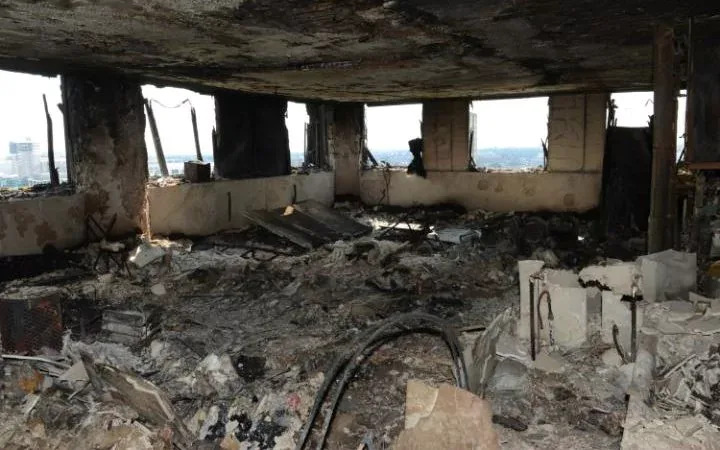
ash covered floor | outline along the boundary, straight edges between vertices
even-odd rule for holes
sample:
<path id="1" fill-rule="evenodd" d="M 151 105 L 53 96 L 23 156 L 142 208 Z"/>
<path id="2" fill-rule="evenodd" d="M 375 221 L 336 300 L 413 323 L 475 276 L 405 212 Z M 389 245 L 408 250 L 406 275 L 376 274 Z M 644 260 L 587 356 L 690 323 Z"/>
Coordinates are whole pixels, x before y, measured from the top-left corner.
<path id="1" fill-rule="evenodd" d="M 107 256 L 108 243 L 93 243 L 67 254 L 65 268 L 3 283 L 1 298 L 47 298 L 62 311 L 63 339 L 38 331 L 28 338 L 37 347 L 23 353 L 38 355 L 46 360 L 1 358 L 0 448 L 201 448 L 293 449 L 329 367 L 365 331 L 385 319 L 402 313 L 423 312 L 446 320 L 469 350 L 482 335 L 485 328 L 508 307 L 517 311 L 519 300 L 517 261 L 533 257 L 551 266 L 578 269 L 610 254 L 637 255 L 638 241 L 626 238 L 600 242 L 593 235 L 596 225 L 591 218 L 568 215 L 493 214 L 480 211 L 467 213 L 448 207 L 390 210 L 343 204 L 335 210 L 374 228 L 370 236 L 334 242 L 308 252 L 259 228 L 195 239 L 159 239 L 142 243 L 131 237 L 123 247 L 137 253 L 126 267 L 123 250 Z M 496 346 L 500 359 L 486 391 L 502 448 L 620 448 L 632 370 L 604 359 L 612 346 L 601 342 L 595 329 L 582 347 L 545 356 L 543 360 L 529 363 L 526 344 L 514 336 L 514 325 L 502 333 Z M 389 448 L 405 426 L 406 388 L 409 380 L 421 380 L 431 386 L 456 383 L 448 346 L 436 335 L 417 333 L 400 336 L 380 346 L 359 366 L 337 406 L 325 449 Z M 315 446 L 325 414 L 320 412 L 309 441 Z M 31 313 L 24 320 L 36 320 Z"/>

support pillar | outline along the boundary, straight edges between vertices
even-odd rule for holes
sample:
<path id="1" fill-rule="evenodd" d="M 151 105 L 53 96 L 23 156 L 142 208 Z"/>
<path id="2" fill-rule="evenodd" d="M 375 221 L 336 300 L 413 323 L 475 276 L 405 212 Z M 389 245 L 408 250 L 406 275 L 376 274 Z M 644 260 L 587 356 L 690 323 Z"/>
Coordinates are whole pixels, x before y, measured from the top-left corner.
<path id="1" fill-rule="evenodd" d="M 360 174 L 362 169 L 361 162 L 362 154 L 365 144 L 365 126 L 364 105 L 360 103 L 342 103 L 334 106 L 331 139 L 334 162 L 335 180 L 335 195 L 348 195 L 360 197 Z"/>
<path id="2" fill-rule="evenodd" d="M 148 179 L 147 154 L 144 137 L 145 119 L 140 85 L 122 78 L 106 75 L 92 76 L 62 75 L 63 108 L 67 132 L 67 141 L 72 149 L 69 153 L 72 158 L 72 178 L 78 192 L 85 192 L 85 215 L 93 215 L 108 224 L 117 215 L 110 235 L 119 235 L 144 229 L 146 184 Z"/>
<path id="3" fill-rule="evenodd" d="M 677 103 L 677 85 L 675 65 L 674 38 L 673 28 L 661 24 L 656 30 L 654 45 L 654 109 L 653 132 L 653 150 L 651 184 L 651 202 L 648 229 L 648 252 L 653 253 L 673 247 L 674 213 L 672 199 L 675 174 Z"/>
<path id="4" fill-rule="evenodd" d="M 423 144 L 423 154 L 424 166 L 427 171 L 467 171 L 470 164 L 469 125 L 469 101 L 461 99 L 455 100 L 434 100 L 423 103 L 423 120 L 422 124 Z"/>
<path id="5" fill-rule="evenodd" d="M 277 97 L 245 94 L 231 91 L 223 91 L 215 93 L 216 118 L 216 146 L 214 150 L 215 174 L 220 177 L 234 179 L 279 176 L 290 174 L 290 154 L 288 136 L 285 120 L 287 109 L 287 100 Z"/>
<path id="6" fill-rule="evenodd" d="M 306 108 L 309 118 L 309 122 L 306 127 L 305 134 L 305 162 L 313 165 L 319 168 L 325 168 L 329 167 L 328 137 L 328 130 L 329 126 L 332 122 L 333 109 L 331 105 L 323 103 L 307 103 Z"/>

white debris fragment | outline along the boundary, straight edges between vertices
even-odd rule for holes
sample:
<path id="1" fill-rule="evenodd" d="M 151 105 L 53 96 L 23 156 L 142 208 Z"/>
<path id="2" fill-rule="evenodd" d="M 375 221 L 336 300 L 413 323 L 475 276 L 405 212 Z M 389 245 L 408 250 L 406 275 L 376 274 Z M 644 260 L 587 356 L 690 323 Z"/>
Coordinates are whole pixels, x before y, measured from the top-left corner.
<path id="1" fill-rule="evenodd" d="M 533 364 L 534 368 L 543 372 L 552 373 L 561 373 L 565 372 L 566 368 L 566 363 L 559 354 L 550 354 L 542 352 L 537 355 L 535 360 Z"/>
<path id="2" fill-rule="evenodd" d="M 150 291 L 151 289 L 152 294 L 156 295 L 157 296 L 163 296 L 167 294 L 166 288 L 165 288 L 164 284 L 160 283 L 159 283 L 152 285 Z"/>
<path id="3" fill-rule="evenodd" d="M 229 397 L 238 389 L 240 380 L 236 370 L 230 357 L 226 355 L 219 356 L 211 353 L 206 358 L 202 360 L 191 374 L 178 380 L 190 386 L 191 390 L 199 394 L 206 396 L 216 394 L 223 398 Z"/>
<path id="4" fill-rule="evenodd" d="M 162 257 L 166 254 L 165 250 L 159 246 L 147 243 L 143 243 L 138 246 L 128 260 L 137 267 L 142 268 Z"/>
<path id="5" fill-rule="evenodd" d="M 104 239 L 100 242 L 100 248 L 103 250 L 111 252 L 116 253 L 123 251 L 125 248 L 125 244 L 121 242 L 110 242 Z"/>
<path id="6" fill-rule="evenodd" d="M 481 231 L 465 228 L 445 228 L 443 229 L 435 230 L 429 233 L 426 237 L 429 239 L 447 243 L 456 244 L 480 240 L 482 235 Z"/>

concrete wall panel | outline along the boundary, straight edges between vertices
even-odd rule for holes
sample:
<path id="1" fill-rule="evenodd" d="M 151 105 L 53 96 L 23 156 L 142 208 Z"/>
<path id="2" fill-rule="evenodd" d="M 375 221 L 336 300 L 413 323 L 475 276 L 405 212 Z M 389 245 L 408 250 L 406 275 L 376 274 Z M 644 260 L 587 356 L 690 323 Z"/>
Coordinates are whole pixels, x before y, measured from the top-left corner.
<path id="1" fill-rule="evenodd" d="M 365 171 L 361 178 L 362 200 L 369 205 L 381 203 L 407 207 L 415 205 L 428 205 L 442 203 L 457 203 L 469 209 L 484 209 L 494 211 L 587 211 L 597 206 L 599 202 L 602 177 L 600 173 L 502 172 L 481 173 L 477 172 L 429 172 L 427 178 L 409 175 L 401 171 L 392 171 L 388 189 L 382 171 Z M 384 190 L 389 190 L 389 195 L 383 196 Z"/>
<path id="2" fill-rule="evenodd" d="M 9 256 L 35 254 L 39 254 L 46 245 L 51 245 L 59 249 L 66 248 L 82 244 L 85 239 L 85 197 L 82 193 L 67 196 L 46 197 L 0 203 L 0 256 Z"/>
<path id="3" fill-rule="evenodd" d="M 197 184 L 184 184 L 167 187 L 152 187 L 148 189 L 151 229 L 153 234 L 163 234 L 180 233 L 190 235 L 208 235 L 222 230 L 245 227 L 249 224 L 242 211 L 279 208 L 291 203 L 296 195 L 296 202 L 310 199 L 328 205 L 332 204 L 334 197 L 334 174 L 330 172 L 320 172 L 307 175 L 296 174 L 287 176 L 238 180 L 228 180 Z"/>

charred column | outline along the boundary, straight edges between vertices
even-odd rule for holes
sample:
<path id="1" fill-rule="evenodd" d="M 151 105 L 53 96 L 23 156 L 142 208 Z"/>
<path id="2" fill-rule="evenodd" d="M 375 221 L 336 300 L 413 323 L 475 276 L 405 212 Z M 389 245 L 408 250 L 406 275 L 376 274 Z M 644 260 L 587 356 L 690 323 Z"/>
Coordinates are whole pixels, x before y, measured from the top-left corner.
<path id="1" fill-rule="evenodd" d="M 716 274 L 711 274 L 708 269 L 712 263 L 720 258 L 720 247 L 717 240 L 717 234 L 720 227 L 720 149 L 720 31 L 713 22 L 705 24 L 693 24 L 691 29 L 687 109 L 687 143 L 686 156 L 690 167 L 696 170 L 696 190 L 694 198 L 695 212 L 691 250 L 697 252 L 698 264 L 700 277 L 699 282 L 702 291 L 711 296 L 720 295 L 720 285 Z"/>
<path id="2" fill-rule="evenodd" d="M 343 103 L 335 105 L 333 113 L 332 132 L 332 148 L 334 160 L 335 180 L 335 195 L 360 196 L 360 178 L 362 154 L 365 144 L 365 126 L 364 105 L 360 103 Z"/>
<path id="3" fill-rule="evenodd" d="M 278 97 L 245 94 L 229 91 L 222 91 L 215 94 L 216 116 L 216 146 L 214 150 L 215 172 L 218 177 L 236 179 L 286 175 L 290 173 L 290 156 L 288 136 L 285 120 L 287 109 L 287 101 Z"/>
<path id="4" fill-rule="evenodd" d="M 143 228 L 145 195 L 148 176 L 147 155 L 144 137 L 145 117 L 143 110 L 143 99 L 139 84 L 117 77 L 107 75 L 91 76 L 63 75 L 62 82 L 64 113 L 68 135 L 67 139 L 72 149 L 72 178 L 79 192 L 84 192 L 86 197 L 86 214 L 109 222 L 117 214 L 115 222 L 110 234 L 117 235 Z"/>
<path id="5" fill-rule="evenodd" d="M 654 100 L 653 145 L 650 216 L 648 226 L 648 252 L 653 253 L 673 247 L 673 232 L 674 228 L 672 199 L 675 169 L 677 106 L 677 84 L 675 66 L 674 37 L 673 29 L 668 26 L 658 26 L 655 36 L 654 53 Z"/>

